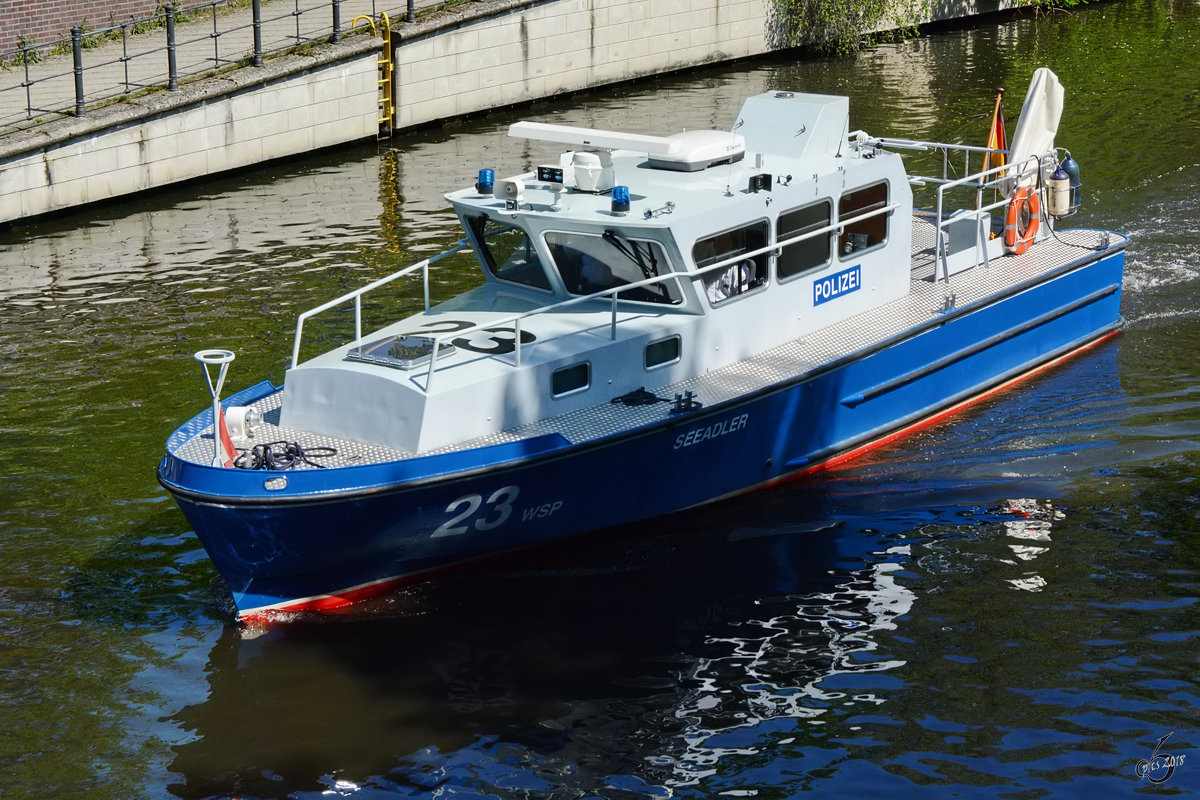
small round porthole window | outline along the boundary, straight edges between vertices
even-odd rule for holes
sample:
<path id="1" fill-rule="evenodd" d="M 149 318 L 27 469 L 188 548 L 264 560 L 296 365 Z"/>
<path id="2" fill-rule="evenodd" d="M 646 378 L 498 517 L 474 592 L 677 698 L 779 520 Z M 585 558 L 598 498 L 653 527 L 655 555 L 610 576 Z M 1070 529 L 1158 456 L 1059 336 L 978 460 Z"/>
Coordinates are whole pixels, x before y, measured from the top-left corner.
<path id="1" fill-rule="evenodd" d="M 679 336 L 672 336 L 667 338 L 647 344 L 644 351 L 644 365 L 646 370 L 650 370 L 677 362 L 680 358 L 681 348 L 681 340 Z"/>
<path id="2" fill-rule="evenodd" d="M 556 398 L 586 390 L 590 384 L 590 362 L 583 362 L 556 370 L 552 373 L 551 384 L 552 396 Z"/>

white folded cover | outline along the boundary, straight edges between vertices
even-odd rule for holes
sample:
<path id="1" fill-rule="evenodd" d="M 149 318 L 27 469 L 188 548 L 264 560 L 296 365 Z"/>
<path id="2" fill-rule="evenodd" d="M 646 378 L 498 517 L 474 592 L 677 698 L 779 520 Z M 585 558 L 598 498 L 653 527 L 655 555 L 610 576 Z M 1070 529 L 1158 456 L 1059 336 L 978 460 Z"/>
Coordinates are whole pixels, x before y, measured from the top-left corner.
<path id="1" fill-rule="evenodd" d="M 1055 136 L 1062 115 L 1064 91 L 1056 75 L 1049 68 L 1041 67 L 1034 72 L 1009 149 L 1009 159 L 1010 167 L 1007 175 L 1011 182 L 1023 171 L 1029 172 L 1024 178 L 1010 183 L 1009 194 L 1020 185 L 1032 185 L 1034 181 L 1032 169 L 1034 164 L 1030 157 L 1043 155 L 1054 149 Z"/>

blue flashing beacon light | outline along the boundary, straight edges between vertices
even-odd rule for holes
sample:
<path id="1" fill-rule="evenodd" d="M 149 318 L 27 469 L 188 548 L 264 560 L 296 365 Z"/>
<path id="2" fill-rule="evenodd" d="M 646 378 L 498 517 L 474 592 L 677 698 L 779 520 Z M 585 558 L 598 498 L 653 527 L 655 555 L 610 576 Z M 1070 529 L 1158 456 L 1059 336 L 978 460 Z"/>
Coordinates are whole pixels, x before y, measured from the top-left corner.
<path id="1" fill-rule="evenodd" d="M 494 181 L 494 170 L 489 168 L 479 169 L 477 182 L 475 186 L 478 194 L 485 195 L 490 195 L 493 193 Z"/>
<path id="2" fill-rule="evenodd" d="M 628 186 L 621 185 L 617 185 L 612 188 L 611 197 L 611 211 L 615 214 L 622 214 L 627 213 L 630 209 L 630 196 Z"/>

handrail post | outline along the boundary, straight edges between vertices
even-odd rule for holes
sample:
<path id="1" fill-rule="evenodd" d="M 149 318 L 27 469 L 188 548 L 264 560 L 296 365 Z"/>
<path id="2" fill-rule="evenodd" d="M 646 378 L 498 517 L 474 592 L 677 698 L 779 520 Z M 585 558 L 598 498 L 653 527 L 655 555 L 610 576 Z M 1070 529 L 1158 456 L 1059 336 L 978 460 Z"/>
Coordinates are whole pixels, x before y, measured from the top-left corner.
<path id="1" fill-rule="evenodd" d="M 355 341 L 362 339 L 362 295 L 360 294 L 355 297 Z"/>
<path id="2" fill-rule="evenodd" d="M 943 223 L 944 196 L 946 185 L 940 185 L 937 190 L 935 248 L 935 269 L 934 280 L 936 284 L 939 269 L 943 274 L 946 283 L 949 284 L 949 277 L 948 260 Z"/>
<path id="3" fill-rule="evenodd" d="M 294 340 L 292 360 L 289 369 L 294 368 L 298 365 L 299 361 L 300 349 L 304 324 L 306 317 L 306 313 L 301 313 L 297 318 L 295 339 Z"/>
<path id="4" fill-rule="evenodd" d="M 253 39 L 254 47 L 253 66 L 258 67 L 263 67 L 262 24 L 262 17 L 261 0 L 252 0 L 253 30 Z"/>
<path id="5" fill-rule="evenodd" d="M 213 68 L 217 70 L 220 66 L 219 49 L 219 39 L 220 33 L 218 29 L 217 14 L 217 0 L 212 0 L 211 6 L 212 14 L 213 32 L 211 36 L 214 47 Z"/>
<path id="6" fill-rule="evenodd" d="M 411 23 L 415 23 L 415 0 L 407 0 L 407 7 L 406 22 Z"/>
<path id="7" fill-rule="evenodd" d="M 435 335 L 433 338 L 432 348 L 424 391 L 427 396 L 431 393 L 436 363 L 441 344 L 441 337 Z"/>
<path id="8" fill-rule="evenodd" d="M 332 0 L 332 23 L 333 27 L 332 44 L 340 44 L 341 38 L 340 4 L 340 0 Z"/>
<path id="9" fill-rule="evenodd" d="M 128 23 L 122 23 L 121 27 L 122 37 L 122 48 L 123 52 L 121 60 L 123 65 L 125 89 L 126 93 L 131 92 L 131 85 L 129 73 L 128 36 Z"/>
<path id="10" fill-rule="evenodd" d="M 32 83 L 29 78 L 29 47 L 22 38 L 21 57 L 24 67 L 24 79 L 23 86 L 25 87 L 27 98 L 27 120 L 32 120 L 34 117 L 32 110 L 31 89 Z"/>
<path id="11" fill-rule="evenodd" d="M 985 269 L 990 267 L 990 261 L 987 246 L 987 230 L 983 212 L 977 212 L 976 249 L 977 264 L 980 260 Z M 988 216 L 990 220 L 990 212 Z"/>
<path id="12" fill-rule="evenodd" d="M 614 342 L 617 338 L 617 293 L 614 292 L 610 295 L 611 299 L 611 337 Z"/>
<path id="13" fill-rule="evenodd" d="M 178 81 L 175 28 L 175 11 L 172 3 L 165 6 L 166 19 L 168 62 L 168 91 L 178 91 Z"/>
<path id="14" fill-rule="evenodd" d="M 73 63 L 76 102 L 75 109 L 75 115 L 82 118 L 85 114 L 85 109 L 83 79 L 82 46 L 82 29 L 77 25 L 71 28 Z"/>
<path id="15" fill-rule="evenodd" d="M 521 338 L 521 317 L 517 317 L 514 321 L 515 349 L 515 365 L 518 369 L 521 365 L 521 353 L 522 349 Z"/>

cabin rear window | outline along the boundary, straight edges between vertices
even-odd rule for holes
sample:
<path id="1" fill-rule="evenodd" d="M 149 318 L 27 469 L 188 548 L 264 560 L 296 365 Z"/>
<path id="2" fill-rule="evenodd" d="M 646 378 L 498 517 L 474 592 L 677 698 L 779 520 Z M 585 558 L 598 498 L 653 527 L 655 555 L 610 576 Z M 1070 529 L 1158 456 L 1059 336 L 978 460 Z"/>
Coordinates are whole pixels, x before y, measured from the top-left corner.
<path id="1" fill-rule="evenodd" d="M 886 240 L 889 213 L 877 213 L 867 218 L 844 225 L 838 240 L 839 255 L 843 258 L 883 245 Z M 888 192 L 886 181 L 841 195 L 838 212 L 839 220 L 845 220 L 880 211 L 887 206 Z"/>
<path id="2" fill-rule="evenodd" d="M 661 247 L 657 242 L 629 239 L 613 231 L 607 231 L 602 235 L 567 232 L 550 232 L 545 235 L 547 247 L 567 291 L 576 295 L 587 295 L 668 275 L 672 272 Z M 667 279 L 638 286 L 617 293 L 620 299 L 642 302 L 678 304 L 683 298 L 675 279 Z"/>
<path id="3" fill-rule="evenodd" d="M 827 232 L 782 246 L 777 263 L 777 269 L 780 280 L 790 278 L 821 268 L 829 262 L 831 251 L 831 235 Z M 832 205 L 829 199 L 803 207 L 779 215 L 777 241 L 781 242 L 815 232 L 830 225 Z"/>
<path id="4" fill-rule="evenodd" d="M 524 230 L 513 225 L 484 216 L 469 218 L 469 222 L 477 240 L 480 244 L 488 268 L 497 278 L 542 289 L 550 289 L 550 284 L 533 244 Z"/>
<path id="5" fill-rule="evenodd" d="M 737 297 L 765 284 L 767 273 L 767 252 L 762 252 L 752 256 L 748 256 L 703 274 L 702 278 L 709 301 L 715 304 Z M 766 247 L 769 226 L 765 220 L 697 241 L 693 248 L 693 258 L 697 268 L 702 269 Z"/>

